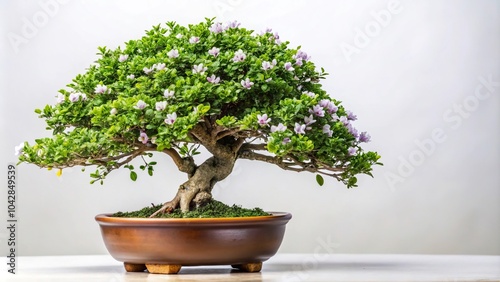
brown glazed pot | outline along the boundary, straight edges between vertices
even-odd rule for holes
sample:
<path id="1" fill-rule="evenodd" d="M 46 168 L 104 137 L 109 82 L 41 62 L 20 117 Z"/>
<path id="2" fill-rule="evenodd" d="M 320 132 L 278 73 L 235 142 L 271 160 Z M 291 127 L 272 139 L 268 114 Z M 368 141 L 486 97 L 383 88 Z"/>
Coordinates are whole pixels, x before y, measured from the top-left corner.
<path id="1" fill-rule="evenodd" d="M 147 268 L 151 273 L 177 273 L 182 266 L 207 265 L 231 265 L 242 270 L 251 272 L 260 271 L 262 262 L 267 260 L 276 253 L 283 239 L 286 223 L 292 218 L 290 213 L 273 212 L 271 216 L 231 218 L 173 218 L 169 219 L 147 218 L 125 218 L 113 217 L 109 214 L 102 214 L 95 217 L 100 226 L 105 245 L 112 257 L 123 262 L 127 271 L 143 271 Z"/>

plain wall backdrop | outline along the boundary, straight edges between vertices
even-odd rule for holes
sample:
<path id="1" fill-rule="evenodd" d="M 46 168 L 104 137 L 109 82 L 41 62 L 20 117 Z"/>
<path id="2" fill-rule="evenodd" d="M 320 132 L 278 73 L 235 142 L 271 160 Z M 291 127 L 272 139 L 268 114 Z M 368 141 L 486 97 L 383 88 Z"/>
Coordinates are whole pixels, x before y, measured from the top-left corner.
<path id="1" fill-rule="evenodd" d="M 322 83 L 329 93 L 357 115 L 356 127 L 371 134 L 373 140 L 364 147 L 379 153 L 385 166 L 374 168 L 375 178 L 361 176 L 358 188 L 349 189 L 330 178 L 322 188 L 316 185 L 313 174 L 287 172 L 266 163 L 238 161 L 233 175 L 215 187 L 214 196 L 227 203 L 278 211 L 288 211 L 293 214 L 280 252 L 465 254 L 500 255 L 500 136 L 499 97 L 500 89 L 499 20 L 500 2 L 492 0 L 472 1 L 305 1 L 254 1 L 232 0 L 192 1 L 119 1 L 67 0 L 7 1 L 0 1 L 1 69 L 0 92 L 1 120 L 0 154 L 4 171 L 9 162 L 15 162 L 14 145 L 51 135 L 33 110 L 54 103 L 57 92 L 88 67 L 96 58 L 97 46 L 118 47 L 128 40 L 138 38 L 154 25 L 172 20 L 182 24 L 197 23 L 208 17 L 218 17 L 219 21 L 237 20 L 245 27 L 259 32 L 269 26 L 293 47 L 301 45 L 318 67 L 323 67 L 331 74 Z M 59 179 L 54 173 L 25 163 L 17 167 L 18 255 L 106 254 L 94 216 L 101 213 L 136 209 L 171 199 L 184 177 L 166 157 L 160 155 L 154 178 L 140 172 L 138 182 L 131 182 L 126 171 L 114 171 L 102 185 L 90 185 L 89 170 L 82 173 L 79 168 L 67 169 Z M 0 195 L 0 221 L 6 224 L 7 216 L 6 173 L 2 172 Z M 7 253 L 7 228 L 0 228 L 2 254 Z"/>

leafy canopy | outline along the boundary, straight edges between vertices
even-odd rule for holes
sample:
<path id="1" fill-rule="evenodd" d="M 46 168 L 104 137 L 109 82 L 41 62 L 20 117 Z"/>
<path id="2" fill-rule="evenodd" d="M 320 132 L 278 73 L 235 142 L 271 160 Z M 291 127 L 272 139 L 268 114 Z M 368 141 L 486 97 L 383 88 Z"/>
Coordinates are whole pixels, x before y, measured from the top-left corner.
<path id="1" fill-rule="evenodd" d="M 355 175 L 360 173 L 371 174 L 371 167 L 380 157 L 374 152 L 364 152 L 360 145 L 371 138 L 366 132 L 359 133 L 352 125 L 357 116 L 343 108 L 340 101 L 332 99 L 319 82 L 327 74 L 322 70 L 318 71 L 308 55 L 299 48 L 288 48 L 288 42 L 281 42 L 278 35 L 269 30 L 259 34 L 241 27 L 235 22 L 223 25 L 207 18 L 205 22 L 185 27 L 172 22 L 154 27 L 139 40 L 131 40 L 114 50 L 99 47 L 98 59 L 85 73 L 77 75 L 66 88 L 60 90 L 55 104 L 36 111 L 53 133 L 52 137 L 39 139 L 32 145 L 23 143 L 19 161 L 33 163 L 42 167 L 61 168 L 77 165 L 96 165 L 98 170 L 90 176 L 102 180 L 111 170 L 124 166 L 133 170 L 128 162 L 138 156 L 151 155 L 151 151 L 175 150 L 186 158 L 197 153 L 197 147 L 204 144 L 190 133 L 198 123 L 208 123 L 217 135 L 216 141 L 222 144 L 238 138 L 245 138 L 245 143 L 238 152 L 241 158 L 265 161 L 278 165 L 284 169 L 316 172 L 318 183 L 323 184 L 323 179 L 319 174 L 333 176 L 350 187 L 357 185 Z M 155 162 L 146 162 L 144 166 L 152 174 Z M 258 150 L 268 151 L 264 154 L 251 155 Z"/>

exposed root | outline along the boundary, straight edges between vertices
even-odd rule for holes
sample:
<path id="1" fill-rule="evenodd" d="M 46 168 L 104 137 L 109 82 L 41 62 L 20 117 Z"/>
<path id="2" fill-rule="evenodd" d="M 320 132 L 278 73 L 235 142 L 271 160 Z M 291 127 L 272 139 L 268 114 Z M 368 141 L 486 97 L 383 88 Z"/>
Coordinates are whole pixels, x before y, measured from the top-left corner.
<path id="1" fill-rule="evenodd" d="M 178 206 L 179 202 L 179 198 L 177 195 L 173 200 L 166 203 L 158 210 L 151 215 L 150 218 L 153 218 L 160 214 L 169 213 L 173 212 L 174 209 Z"/>

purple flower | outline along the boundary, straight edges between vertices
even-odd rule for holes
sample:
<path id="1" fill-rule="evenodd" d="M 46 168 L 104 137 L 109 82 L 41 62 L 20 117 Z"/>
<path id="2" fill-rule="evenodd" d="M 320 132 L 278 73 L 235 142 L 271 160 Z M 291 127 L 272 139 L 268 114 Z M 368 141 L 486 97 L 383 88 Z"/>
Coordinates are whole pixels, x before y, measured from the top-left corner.
<path id="1" fill-rule="evenodd" d="M 164 97 L 169 98 L 173 97 L 175 93 L 175 91 L 173 90 L 166 89 L 164 92 Z"/>
<path id="2" fill-rule="evenodd" d="M 272 28 L 268 28 L 270 27 L 266 28 L 263 32 L 262 30 L 261 35 L 268 33 L 272 33 Z"/>
<path id="3" fill-rule="evenodd" d="M 295 125 L 294 129 L 295 133 L 300 134 L 305 134 L 306 125 L 304 124 L 295 123 Z"/>
<path id="4" fill-rule="evenodd" d="M 246 79 L 241 81 L 241 84 L 244 88 L 249 89 L 255 84 L 248 79 L 250 78 L 246 78 Z"/>
<path id="5" fill-rule="evenodd" d="M 359 135 L 357 129 L 352 126 L 352 124 L 349 124 L 346 126 L 350 134 L 354 136 L 352 137 L 358 138 Z"/>
<path id="6" fill-rule="evenodd" d="M 203 63 L 198 64 L 200 65 L 194 65 L 192 70 L 195 75 L 197 73 L 203 75 L 207 69 L 208 68 L 204 66 Z"/>
<path id="7" fill-rule="evenodd" d="M 16 146 L 15 145 L 14 151 L 15 149 L 15 155 L 18 156 L 21 154 L 22 154 L 22 153 L 24 149 L 24 142 L 20 144 Z"/>
<path id="8" fill-rule="evenodd" d="M 325 108 L 330 102 L 330 100 L 326 99 L 324 99 L 320 101 L 319 104 L 320 106 Z"/>
<path id="9" fill-rule="evenodd" d="M 268 118 L 267 114 L 262 114 L 264 115 L 257 115 L 257 120 L 259 124 L 259 125 L 263 126 L 267 126 L 268 124 L 271 120 L 271 118 Z"/>
<path id="10" fill-rule="evenodd" d="M 215 75 L 211 75 L 210 77 L 207 77 L 207 81 L 214 84 L 219 84 L 220 80 L 220 77 L 216 77 Z"/>
<path id="11" fill-rule="evenodd" d="M 165 69 L 166 65 L 165 63 L 157 63 L 159 64 L 154 64 L 152 67 L 152 68 L 157 70 L 159 71 Z"/>
<path id="12" fill-rule="evenodd" d="M 131 74 L 126 77 L 126 78 L 131 80 L 135 79 L 135 75 L 133 74 Z"/>
<path id="13" fill-rule="evenodd" d="M 355 115 L 350 111 L 346 111 L 347 116 L 348 120 L 352 120 L 353 121 L 357 120 L 357 116 Z"/>
<path id="14" fill-rule="evenodd" d="M 295 62 L 296 65 L 301 66 L 303 65 L 303 63 L 301 58 L 297 58 Z"/>
<path id="15" fill-rule="evenodd" d="M 240 23 L 236 21 L 232 21 L 234 22 L 228 22 L 226 26 L 227 29 L 232 28 L 236 28 L 240 26 Z"/>
<path id="16" fill-rule="evenodd" d="M 213 23 L 209 29 L 211 32 L 216 33 L 220 33 L 224 31 L 224 29 L 223 25 L 219 22 L 215 23 Z"/>
<path id="17" fill-rule="evenodd" d="M 332 101 L 325 99 L 324 99 L 320 101 L 319 105 L 327 109 L 328 113 L 331 114 L 337 112 L 338 108 Z"/>
<path id="18" fill-rule="evenodd" d="M 59 93 L 58 94 L 56 98 L 56 103 L 59 104 L 63 103 L 65 100 L 65 96 L 63 94 Z"/>
<path id="19" fill-rule="evenodd" d="M 331 130 L 331 126 L 329 124 L 325 124 L 322 129 L 322 132 L 328 135 L 328 137 L 332 137 L 333 131 Z"/>
<path id="20" fill-rule="evenodd" d="M 310 125 L 316 122 L 316 119 L 315 121 L 312 114 L 308 117 L 304 117 L 304 121 L 306 125 Z"/>
<path id="21" fill-rule="evenodd" d="M 139 137 L 138 136 L 138 141 L 142 142 L 143 144 L 147 144 L 147 143 L 149 139 L 146 133 L 142 131 L 141 130 Z"/>
<path id="22" fill-rule="evenodd" d="M 129 56 L 130 55 L 125 54 L 121 54 L 118 59 L 119 62 L 123 62 L 127 60 Z"/>
<path id="23" fill-rule="evenodd" d="M 213 56 L 216 57 L 217 57 L 220 52 L 220 49 L 216 47 L 214 47 L 208 51 L 208 54 Z"/>
<path id="24" fill-rule="evenodd" d="M 298 50 L 296 54 L 292 57 L 297 60 L 298 59 L 302 60 L 307 61 L 310 59 L 310 56 L 307 55 L 307 53 L 300 50 Z"/>
<path id="25" fill-rule="evenodd" d="M 143 71 L 145 74 L 150 74 L 153 70 L 154 68 L 153 67 L 149 68 L 145 67 L 144 66 Z"/>
<path id="26" fill-rule="evenodd" d="M 346 116 L 341 116 L 339 119 L 340 123 L 341 122 L 346 126 L 350 123 Z"/>
<path id="27" fill-rule="evenodd" d="M 170 50 L 168 53 L 167 51 L 167 56 L 170 58 L 175 58 L 179 57 L 179 53 L 177 49 L 174 49 Z"/>
<path id="28" fill-rule="evenodd" d="M 177 118 L 177 114 L 175 112 L 171 114 L 167 114 L 167 118 L 163 121 L 167 124 L 170 125 L 174 124 Z"/>
<path id="29" fill-rule="evenodd" d="M 240 62 L 245 60 L 246 58 L 246 54 L 240 49 L 237 51 L 236 51 L 232 60 L 235 62 Z"/>
<path id="30" fill-rule="evenodd" d="M 283 132 L 288 128 L 281 123 L 279 123 L 278 126 L 271 126 L 271 130 L 269 130 L 273 133 L 274 132 Z"/>
<path id="31" fill-rule="evenodd" d="M 313 106 L 313 109 L 309 110 L 309 112 L 319 117 L 324 117 L 325 112 L 321 106 L 320 105 L 317 105 Z"/>
<path id="32" fill-rule="evenodd" d="M 144 109 L 147 105 L 143 100 L 139 100 L 135 106 L 133 107 L 136 109 L 140 109 L 140 110 Z"/>
<path id="33" fill-rule="evenodd" d="M 108 93 L 109 91 L 107 87 L 107 86 L 99 84 L 95 87 L 95 91 L 93 91 L 97 94 L 101 94 Z"/>
<path id="34" fill-rule="evenodd" d="M 69 100 L 72 102 L 77 102 L 79 100 L 80 96 L 80 94 L 78 93 L 71 93 L 69 96 Z"/>
<path id="35" fill-rule="evenodd" d="M 112 108 L 110 111 L 111 116 L 112 115 L 116 115 L 117 113 L 117 109 L 116 108 Z"/>
<path id="36" fill-rule="evenodd" d="M 337 121 L 340 120 L 340 119 L 336 113 L 333 113 L 331 116 L 333 121 Z"/>
<path id="37" fill-rule="evenodd" d="M 355 147 L 349 147 L 348 150 L 348 155 L 352 156 L 356 154 L 358 149 Z"/>
<path id="38" fill-rule="evenodd" d="M 359 136 L 359 142 L 363 142 L 367 143 L 370 142 L 371 138 L 371 136 L 366 132 L 361 132 L 361 134 Z"/>
<path id="39" fill-rule="evenodd" d="M 199 42 L 199 37 L 194 37 L 194 36 L 190 38 L 189 41 L 190 44 L 195 44 Z"/>
<path id="40" fill-rule="evenodd" d="M 262 69 L 265 71 L 273 68 L 274 66 L 271 62 L 265 61 L 263 61 L 262 64 Z"/>
<path id="41" fill-rule="evenodd" d="M 285 145 L 289 143 L 291 141 L 290 138 L 287 137 L 283 139 L 282 144 L 286 144 Z"/>
<path id="42" fill-rule="evenodd" d="M 161 102 L 156 102 L 155 107 L 157 111 L 161 111 L 165 109 L 167 105 L 167 102 L 165 101 L 159 101 Z"/>
<path id="43" fill-rule="evenodd" d="M 294 71 L 294 68 L 293 68 L 291 63 L 290 62 L 286 62 L 284 65 L 285 70 L 290 71 Z"/>

